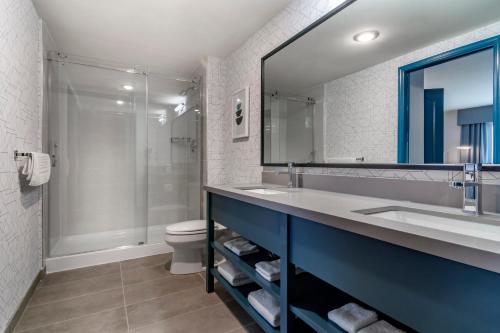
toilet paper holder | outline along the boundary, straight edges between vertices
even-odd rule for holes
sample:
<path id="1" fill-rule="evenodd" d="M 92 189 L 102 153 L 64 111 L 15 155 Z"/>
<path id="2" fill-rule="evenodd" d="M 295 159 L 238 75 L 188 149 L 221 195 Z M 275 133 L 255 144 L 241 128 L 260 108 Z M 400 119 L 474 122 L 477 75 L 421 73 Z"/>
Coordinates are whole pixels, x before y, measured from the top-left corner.
<path id="1" fill-rule="evenodd" d="M 15 150 L 14 153 L 14 159 L 16 160 L 20 157 L 30 157 L 33 155 L 30 153 L 26 153 L 20 152 L 17 150 Z"/>

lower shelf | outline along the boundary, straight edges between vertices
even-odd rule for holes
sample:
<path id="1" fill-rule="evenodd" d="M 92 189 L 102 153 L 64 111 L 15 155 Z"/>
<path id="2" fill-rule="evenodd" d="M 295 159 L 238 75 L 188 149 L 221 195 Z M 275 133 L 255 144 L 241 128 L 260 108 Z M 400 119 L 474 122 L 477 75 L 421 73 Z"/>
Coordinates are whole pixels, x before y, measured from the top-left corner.
<path id="1" fill-rule="evenodd" d="M 228 292 L 239 304 L 255 321 L 265 332 L 269 333 L 273 332 L 276 333 L 280 332 L 279 328 L 275 328 L 270 325 L 250 304 L 247 299 L 249 293 L 254 290 L 260 289 L 259 285 L 253 284 L 240 287 L 233 287 L 219 274 L 217 270 L 213 268 L 211 271 L 212 275 L 221 283 Z"/>
<path id="2" fill-rule="evenodd" d="M 366 308 L 370 308 L 369 306 L 336 288 L 308 273 L 297 275 L 297 285 L 301 286 L 290 305 L 290 311 L 316 331 L 322 333 L 345 333 L 345 331 L 328 319 L 328 312 L 351 302 L 356 303 Z M 385 320 L 396 327 L 408 332 L 417 332 L 410 328 L 374 309 L 378 313 L 379 319 Z"/>
<path id="3" fill-rule="evenodd" d="M 274 332 L 275 333 L 280 332 L 280 328 L 274 328 L 250 305 L 247 299 L 248 293 L 254 290 L 260 289 L 260 286 L 256 284 L 252 284 L 240 287 L 233 287 L 220 275 L 216 269 L 210 269 L 212 274 L 227 291 L 238 303 L 255 321 L 266 333 Z M 294 317 L 291 327 L 288 331 L 290 333 L 314 333 L 315 331 L 308 325 L 304 321 Z"/>

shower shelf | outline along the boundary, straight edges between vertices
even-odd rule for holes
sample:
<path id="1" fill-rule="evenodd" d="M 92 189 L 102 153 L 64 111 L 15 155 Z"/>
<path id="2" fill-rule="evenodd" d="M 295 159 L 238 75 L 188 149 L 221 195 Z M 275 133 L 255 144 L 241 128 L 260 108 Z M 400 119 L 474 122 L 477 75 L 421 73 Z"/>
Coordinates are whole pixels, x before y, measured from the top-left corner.
<path id="1" fill-rule="evenodd" d="M 170 141 L 172 142 L 170 143 L 185 143 L 183 142 L 190 143 L 192 140 L 193 142 L 193 139 L 189 137 L 171 137 Z"/>

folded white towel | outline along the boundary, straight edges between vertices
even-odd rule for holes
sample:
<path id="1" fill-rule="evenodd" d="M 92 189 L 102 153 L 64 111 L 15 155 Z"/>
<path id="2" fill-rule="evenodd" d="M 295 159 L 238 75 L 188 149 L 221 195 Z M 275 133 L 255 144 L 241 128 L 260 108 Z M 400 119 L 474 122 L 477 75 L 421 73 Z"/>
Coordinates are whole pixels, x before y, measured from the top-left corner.
<path id="1" fill-rule="evenodd" d="M 276 259 L 278 260 L 270 261 L 262 261 L 255 264 L 256 270 L 263 278 L 269 281 L 275 281 L 280 279 L 280 259 Z M 297 267 L 296 270 L 296 274 L 299 274 L 303 272 L 303 270 Z"/>
<path id="2" fill-rule="evenodd" d="M 39 186 L 49 181 L 50 177 L 51 170 L 51 166 L 50 155 L 42 153 L 30 152 L 31 156 L 27 158 L 22 170 L 22 174 L 26 176 L 26 180 L 29 181 L 29 186 Z"/>
<path id="3" fill-rule="evenodd" d="M 266 280 L 271 282 L 276 281 L 280 279 L 280 275 L 279 271 L 278 273 L 269 274 L 268 272 L 264 271 L 262 271 L 259 267 L 258 269 L 257 267 L 256 272 L 260 275 Z"/>
<path id="4" fill-rule="evenodd" d="M 387 322 L 383 320 L 381 320 L 362 329 L 357 333 L 405 333 L 405 331 L 399 329 L 393 326 Z"/>
<path id="5" fill-rule="evenodd" d="M 223 245 L 237 255 L 240 256 L 246 255 L 258 252 L 259 251 L 258 247 L 254 244 L 251 243 L 247 240 L 243 238 L 238 238 L 225 242 Z"/>
<path id="6" fill-rule="evenodd" d="M 377 316 L 376 312 L 365 309 L 358 305 L 354 303 L 349 303 L 339 308 L 328 312 L 328 318 L 339 326 L 343 329 L 350 333 L 356 333 L 360 329 L 365 327 L 377 321 Z"/>
<path id="7" fill-rule="evenodd" d="M 255 291 L 248 293 L 248 301 L 262 317 L 274 327 L 278 327 L 280 323 L 280 305 L 279 300 L 261 288 L 260 290 Z"/>
<path id="8" fill-rule="evenodd" d="M 247 275 L 238 269 L 233 265 L 227 261 L 217 266 L 217 269 L 224 279 L 225 279 L 233 286 L 240 286 L 251 283 L 252 281 Z"/>
<path id="9" fill-rule="evenodd" d="M 270 261 L 261 261 L 255 264 L 255 268 L 263 272 L 265 272 L 269 275 L 278 274 L 280 273 L 280 259 L 276 259 L 278 260 Z"/>

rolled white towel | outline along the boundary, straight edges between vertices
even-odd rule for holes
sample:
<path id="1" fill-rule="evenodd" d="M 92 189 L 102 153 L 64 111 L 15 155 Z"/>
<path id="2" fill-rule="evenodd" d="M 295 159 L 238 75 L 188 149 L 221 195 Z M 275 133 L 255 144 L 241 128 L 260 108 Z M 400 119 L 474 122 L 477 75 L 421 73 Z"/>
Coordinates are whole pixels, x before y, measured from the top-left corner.
<path id="1" fill-rule="evenodd" d="M 360 333 L 405 333 L 405 331 L 399 329 L 393 326 L 387 322 L 383 320 L 381 320 L 364 328 L 357 332 Z"/>
<path id="2" fill-rule="evenodd" d="M 376 312 L 365 309 L 358 305 L 354 303 L 349 303 L 339 308 L 328 312 L 328 318 L 343 329 L 350 333 L 356 333 L 360 329 L 365 327 L 377 321 L 377 316 Z"/>
<path id="3" fill-rule="evenodd" d="M 246 255 L 258 252 L 259 251 L 258 247 L 254 244 L 251 243 L 247 240 L 243 238 L 238 238 L 225 242 L 223 245 L 237 255 L 240 256 Z"/>
<path id="4" fill-rule="evenodd" d="M 29 186 L 39 186 L 44 184 L 48 182 L 50 178 L 51 170 L 51 163 L 50 156 L 47 154 L 34 152 L 30 152 L 30 157 L 28 157 L 22 170 L 22 174 L 26 176 L 26 180 L 29 181 Z"/>
<path id="5" fill-rule="evenodd" d="M 280 305 L 279 300 L 261 288 L 260 290 L 255 291 L 248 293 L 248 301 L 254 308 L 271 326 L 276 327 L 280 326 Z"/>
<path id="6" fill-rule="evenodd" d="M 252 281 L 247 275 L 238 269 L 233 265 L 227 261 L 217 266 L 217 270 L 225 280 L 226 279 L 232 286 L 240 286 L 251 283 Z"/>

